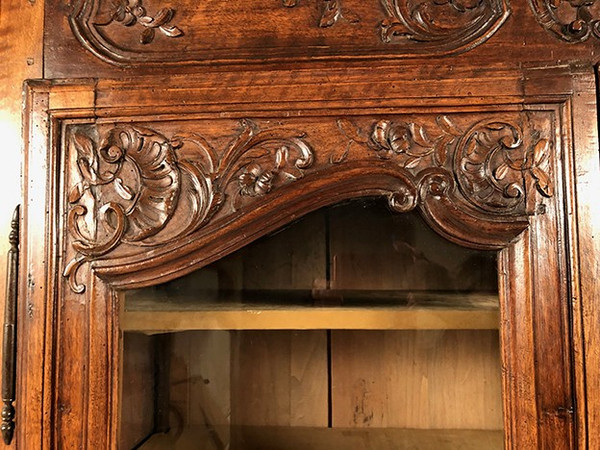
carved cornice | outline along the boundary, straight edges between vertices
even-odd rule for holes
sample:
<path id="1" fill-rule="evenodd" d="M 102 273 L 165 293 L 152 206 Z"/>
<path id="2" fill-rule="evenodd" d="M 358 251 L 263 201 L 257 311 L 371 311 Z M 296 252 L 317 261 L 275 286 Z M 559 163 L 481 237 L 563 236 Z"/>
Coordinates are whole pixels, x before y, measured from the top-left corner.
<path id="1" fill-rule="evenodd" d="M 530 4 L 538 22 L 546 29 L 558 38 L 571 43 L 583 42 L 592 36 L 600 39 L 600 3 L 595 0 L 529 0 Z"/>
<path id="2" fill-rule="evenodd" d="M 75 255 L 63 271 L 75 293 L 85 289 L 76 279 L 77 269 L 85 262 L 105 257 L 122 245 L 159 248 L 203 231 L 219 215 L 219 220 L 253 214 L 271 192 L 283 188 L 276 199 L 294 204 L 296 195 L 307 199 L 312 195 L 324 204 L 347 195 L 386 194 L 393 210 L 404 212 L 419 207 L 434 228 L 458 241 L 477 247 L 496 248 L 506 244 L 522 227 L 523 217 L 536 211 L 530 204 L 536 196 L 549 197 L 553 195 L 550 133 L 537 131 L 525 114 L 475 116 L 460 128 L 450 116 L 371 119 L 338 118 L 326 120 L 327 137 L 310 143 L 308 132 L 294 130 L 284 123 L 278 128 L 262 128 L 251 120 L 240 121 L 237 135 L 225 147 L 217 148 L 205 137 L 193 131 L 177 133 L 169 138 L 156 131 L 135 125 L 99 126 L 82 126 L 69 133 L 68 144 L 72 162 L 68 218 L 68 227 Z M 169 229 L 169 223 L 179 212 L 176 229 Z M 289 214 L 294 217 L 299 212 L 290 207 Z M 277 211 L 262 214 L 282 214 Z"/>

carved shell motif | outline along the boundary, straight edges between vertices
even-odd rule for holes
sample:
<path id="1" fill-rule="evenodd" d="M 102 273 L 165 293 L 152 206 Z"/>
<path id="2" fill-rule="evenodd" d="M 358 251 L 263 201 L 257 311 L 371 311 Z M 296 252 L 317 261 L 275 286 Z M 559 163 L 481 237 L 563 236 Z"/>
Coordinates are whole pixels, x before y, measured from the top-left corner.
<path id="1" fill-rule="evenodd" d="M 167 240 L 186 235 L 202 227 L 222 205 L 227 188 L 234 183 L 232 207 L 239 207 L 243 198 L 266 195 L 277 186 L 291 182 L 303 176 L 303 170 L 311 166 L 313 162 L 312 150 L 303 140 L 304 134 L 275 129 L 262 131 L 251 121 L 243 119 L 240 132 L 224 151 L 220 152 L 201 136 L 193 133 L 177 135 L 170 139 L 148 128 L 130 125 L 123 125 L 100 131 L 94 129 L 72 133 L 68 140 L 70 153 L 76 156 L 76 175 L 80 180 L 71 190 L 68 199 L 70 206 L 68 215 L 69 231 L 73 238 L 72 247 L 77 253 L 64 270 L 73 291 L 81 294 L 86 288 L 76 281 L 77 269 L 85 262 L 105 255 L 124 243 L 140 246 L 157 245 Z M 161 233 L 175 213 L 181 198 L 189 205 L 187 220 L 176 233 L 161 237 Z M 186 145 L 195 147 L 197 157 L 193 160 L 178 160 L 176 150 Z"/>

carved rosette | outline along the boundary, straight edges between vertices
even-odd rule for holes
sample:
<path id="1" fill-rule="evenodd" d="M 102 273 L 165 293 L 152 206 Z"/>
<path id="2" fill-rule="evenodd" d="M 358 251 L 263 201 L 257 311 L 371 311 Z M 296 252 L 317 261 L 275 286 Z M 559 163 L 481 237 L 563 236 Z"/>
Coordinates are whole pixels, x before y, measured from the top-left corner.
<path id="1" fill-rule="evenodd" d="M 433 43 L 444 46 L 469 49 L 490 37 L 502 24 L 508 16 L 509 8 L 506 0 L 380 0 L 387 16 L 380 24 L 381 38 L 386 43 L 401 43 L 409 41 L 425 43 Z"/>
<path id="2" fill-rule="evenodd" d="M 529 0 L 530 4 L 538 22 L 547 30 L 558 38 L 571 43 L 583 42 L 592 36 L 600 39 L 600 3 L 595 0 Z"/>
<path id="3" fill-rule="evenodd" d="M 91 127 L 70 134 L 68 139 L 69 151 L 76 161 L 73 177 L 79 179 L 70 190 L 69 197 L 68 228 L 72 238 L 72 247 L 76 254 L 65 267 L 64 275 L 68 277 L 72 290 L 78 293 L 83 293 L 86 287 L 76 281 L 77 270 L 85 262 L 104 256 L 123 244 L 139 246 L 155 246 L 193 232 L 205 225 L 224 202 L 227 192 L 233 192 L 230 203 L 233 209 L 239 207 L 245 198 L 264 196 L 277 187 L 298 180 L 313 163 L 312 150 L 303 139 L 303 133 L 274 129 L 261 131 L 252 121 L 242 120 L 240 133 L 221 153 L 201 136 L 193 133 L 176 135 L 170 139 L 159 133 L 144 127 L 124 125 L 109 128 Z M 176 213 L 177 205 L 185 205 L 187 221 L 174 232 L 162 232 Z M 196 157 L 192 160 L 178 158 L 176 152 L 185 146 L 194 146 Z"/>

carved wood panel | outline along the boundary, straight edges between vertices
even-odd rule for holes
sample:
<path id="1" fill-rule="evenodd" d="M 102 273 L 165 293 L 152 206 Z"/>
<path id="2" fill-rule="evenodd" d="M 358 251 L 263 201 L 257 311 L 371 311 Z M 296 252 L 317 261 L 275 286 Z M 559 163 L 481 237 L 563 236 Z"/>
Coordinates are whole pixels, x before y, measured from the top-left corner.
<path id="1" fill-rule="evenodd" d="M 348 55 L 367 57 L 378 56 L 413 57 L 450 54 L 468 50 L 487 40 L 503 24 L 510 12 L 508 0 L 371 0 L 367 2 L 355 0 L 267 0 L 239 3 L 182 1 L 175 3 L 147 0 L 80 0 L 74 3 L 69 19 L 73 33 L 84 47 L 106 62 L 123 66 L 163 63 L 176 66 L 206 62 L 222 61 L 307 59 Z"/>
<path id="2" fill-rule="evenodd" d="M 554 186 L 552 169 L 553 135 L 549 117 L 520 113 L 481 113 L 367 117 L 332 117 L 317 121 L 313 119 L 188 121 L 147 124 L 76 125 L 69 128 L 66 143 L 69 164 L 68 191 L 68 226 L 73 254 L 64 270 L 74 291 L 81 293 L 86 288 L 77 281 L 77 271 L 82 263 L 144 253 L 151 247 L 159 252 L 193 236 L 210 235 L 210 231 L 251 214 L 277 214 L 267 209 L 274 199 L 291 205 L 300 197 L 320 196 L 320 202 L 332 202 L 342 196 L 387 195 L 391 209 L 402 213 L 419 207 L 435 229 L 464 244 L 487 248 L 501 248 L 526 226 L 526 216 L 535 212 L 543 198 L 553 196 Z M 336 189 L 336 197 L 327 198 L 327 189 Z M 288 207 L 291 215 L 305 212 Z"/>

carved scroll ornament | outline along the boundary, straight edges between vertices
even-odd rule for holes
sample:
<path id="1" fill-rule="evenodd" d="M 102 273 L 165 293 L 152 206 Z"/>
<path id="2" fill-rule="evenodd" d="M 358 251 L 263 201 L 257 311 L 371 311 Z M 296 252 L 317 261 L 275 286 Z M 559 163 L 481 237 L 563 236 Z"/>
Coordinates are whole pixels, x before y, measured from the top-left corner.
<path id="1" fill-rule="evenodd" d="M 507 3 L 503 0 L 428 0 L 424 1 L 410 0 L 380 0 L 387 16 L 380 24 L 381 38 L 386 43 L 408 41 L 436 43 L 442 46 L 452 46 L 456 48 L 471 48 L 486 40 L 498 29 L 508 16 L 509 10 Z"/>
<path id="2" fill-rule="evenodd" d="M 441 115 L 436 118 L 436 129 L 428 130 L 417 122 L 404 122 L 381 120 L 374 124 L 370 133 L 366 133 L 348 119 L 338 119 L 337 124 L 340 131 L 349 141 L 343 151 L 332 154 L 329 161 L 337 165 L 348 158 L 353 144 L 370 148 L 380 159 L 394 160 L 403 168 L 418 173 L 434 168 L 446 169 L 452 176 L 447 176 L 452 184 L 455 180 L 465 199 L 482 211 L 506 215 L 512 212 L 524 213 L 528 185 L 535 185 L 539 193 L 547 198 L 553 196 L 554 189 L 550 174 L 550 157 L 551 141 L 539 137 L 538 131 L 531 131 L 526 135 L 520 124 L 495 119 L 478 122 L 465 132 L 458 128 L 448 116 Z M 409 203 L 416 204 L 416 198 Z"/>
<path id="3" fill-rule="evenodd" d="M 145 246 L 165 242 L 155 238 L 173 216 L 180 197 L 187 196 L 187 205 L 191 205 L 187 215 L 189 221 L 175 234 L 163 238 L 172 240 L 189 234 L 206 224 L 224 201 L 226 188 L 231 184 L 237 185 L 230 203 L 236 209 L 245 197 L 264 196 L 277 186 L 302 178 L 304 169 L 311 166 L 313 159 L 312 149 L 303 141 L 301 133 L 293 134 L 275 129 L 261 132 L 252 121 L 243 120 L 239 134 L 223 152 L 219 152 L 202 137 L 194 134 L 182 134 L 169 139 L 157 132 L 143 127 L 124 125 L 101 131 L 99 137 L 77 132 L 70 135 L 69 144 L 71 152 L 76 155 L 78 175 L 81 181 L 73 186 L 68 197 L 70 208 L 68 216 L 69 231 L 74 240 L 72 246 L 77 254 L 67 265 L 64 272 L 75 292 L 82 293 L 86 287 L 76 282 L 76 273 L 81 264 L 107 254 L 123 243 Z M 197 147 L 200 158 L 193 161 L 177 160 L 176 150 L 185 143 Z"/>
<path id="4" fill-rule="evenodd" d="M 593 36 L 600 39 L 600 3 L 595 0 L 529 0 L 530 4 L 538 22 L 546 29 L 558 38 L 571 43 L 583 42 Z"/>
<path id="5" fill-rule="evenodd" d="M 379 24 L 381 39 L 384 43 L 394 43 L 401 44 L 407 41 L 435 43 L 440 47 L 459 48 L 464 46 L 468 48 L 476 46 L 491 36 L 507 18 L 509 13 L 508 3 L 502 0 L 379 0 L 385 13 L 385 17 Z M 361 19 L 350 11 L 342 7 L 342 0 L 319 0 L 322 14 L 318 24 L 322 28 L 327 28 L 337 23 L 339 19 L 344 18 L 351 23 L 358 23 Z M 299 0 L 281 0 L 285 7 L 296 7 Z"/>
<path id="6" fill-rule="evenodd" d="M 472 122 L 465 131 L 448 116 L 442 115 L 430 120 L 375 119 L 368 126 L 363 118 L 359 125 L 351 118 L 330 119 L 328 141 L 336 142 L 334 149 L 318 148 L 316 154 L 305 133 L 287 128 L 262 129 L 251 120 L 242 120 L 238 135 L 224 149 L 218 150 L 205 137 L 193 132 L 179 133 L 170 138 L 144 127 L 125 125 L 96 129 L 92 126 L 70 134 L 68 141 L 75 163 L 74 183 L 69 194 L 69 230 L 75 255 L 64 271 L 75 293 L 85 289 L 76 279 L 77 268 L 82 264 L 107 255 L 121 245 L 159 247 L 203 229 L 221 210 L 221 218 L 238 214 L 244 215 L 273 190 L 308 177 L 319 182 L 319 196 L 329 189 L 336 196 L 346 184 L 354 192 L 372 192 L 360 183 L 348 184 L 356 177 L 378 172 L 367 181 L 379 192 L 377 176 L 397 180 L 382 182 L 392 208 L 403 213 L 419 206 L 436 226 L 454 214 L 452 221 L 475 220 L 475 224 L 501 219 L 501 230 L 514 220 L 535 212 L 527 202 L 536 196 L 549 197 L 554 193 L 551 169 L 552 142 L 534 129 L 525 116 L 492 117 Z M 287 191 L 286 198 L 293 198 L 294 192 L 308 195 L 306 182 L 298 191 Z M 178 157 L 178 151 L 193 148 L 193 158 Z M 168 224 L 179 211 L 176 230 L 168 231 Z"/>

